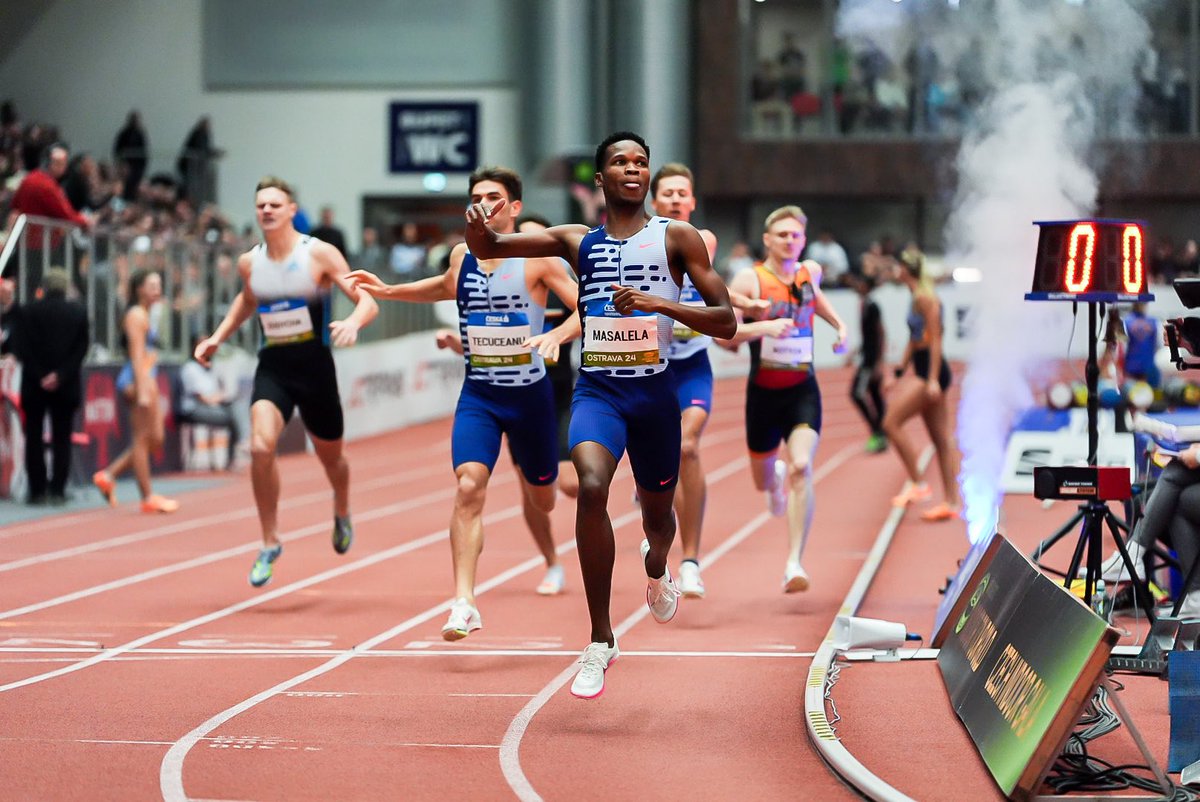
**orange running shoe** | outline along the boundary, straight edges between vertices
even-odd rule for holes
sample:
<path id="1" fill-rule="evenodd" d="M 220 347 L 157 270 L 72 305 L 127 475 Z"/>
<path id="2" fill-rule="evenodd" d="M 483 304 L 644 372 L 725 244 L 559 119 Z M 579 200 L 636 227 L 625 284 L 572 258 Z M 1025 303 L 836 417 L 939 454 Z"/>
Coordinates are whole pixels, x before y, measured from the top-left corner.
<path id="1" fill-rule="evenodd" d="M 115 493 L 115 483 L 112 477 L 103 469 L 94 473 L 92 477 L 92 482 L 111 507 L 115 507 L 119 504 Z"/>
<path id="2" fill-rule="evenodd" d="M 931 497 L 932 492 L 927 483 L 923 483 L 910 484 L 899 494 L 892 498 L 892 505 L 898 507 L 903 507 L 913 502 L 926 500 Z"/>
<path id="3" fill-rule="evenodd" d="M 141 511 L 144 513 L 171 513 L 177 511 L 180 505 L 178 501 L 158 495 L 151 495 L 143 500 L 141 504 Z"/>
<path id="4" fill-rule="evenodd" d="M 944 502 L 935 506 L 921 514 L 921 519 L 925 521 L 944 521 L 951 520 L 959 515 L 961 509 Z"/>

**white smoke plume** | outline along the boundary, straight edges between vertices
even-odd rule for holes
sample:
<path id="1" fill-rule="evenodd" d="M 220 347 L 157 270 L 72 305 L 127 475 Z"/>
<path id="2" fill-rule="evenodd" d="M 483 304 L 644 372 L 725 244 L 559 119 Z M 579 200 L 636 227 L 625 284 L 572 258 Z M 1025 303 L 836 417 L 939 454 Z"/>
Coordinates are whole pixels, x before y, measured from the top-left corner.
<path id="1" fill-rule="evenodd" d="M 954 70 L 980 94 L 980 102 L 964 123 L 952 210 L 945 233 L 946 263 L 979 268 L 983 277 L 971 322 L 975 341 L 958 411 L 958 444 L 963 455 L 960 479 L 971 540 L 986 536 L 1001 496 L 999 486 L 1006 444 L 1015 415 L 1033 402 L 1030 382 L 1066 353 L 1071 320 L 1068 305 L 1027 303 L 1022 296 L 1030 289 L 1037 235 L 1033 221 L 1084 218 L 1094 212 L 1098 185 L 1092 147 L 1096 137 L 1130 134 L 1138 95 L 1135 71 L 1149 50 L 1150 28 L 1136 8 L 1125 0 L 842 0 L 836 30 L 857 53 L 868 47 L 901 65 L 914 47 L 930 48 L 940 66 Z"/>

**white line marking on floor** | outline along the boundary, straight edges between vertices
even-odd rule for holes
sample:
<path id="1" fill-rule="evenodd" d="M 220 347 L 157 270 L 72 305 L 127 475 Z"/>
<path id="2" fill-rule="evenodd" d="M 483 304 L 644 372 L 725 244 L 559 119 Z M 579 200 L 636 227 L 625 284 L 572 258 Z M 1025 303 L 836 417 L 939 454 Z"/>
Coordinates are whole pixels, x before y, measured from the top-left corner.
<path id="1" fill-rule="evenodd" d="M 253 505 L 247 505 L 222 513 L 172 524 L 155 527 L 139 532 L 114 537 L 74 547 L 61 549 L 0 564 L 0 573 L 153 539 L 164 536 L 256 517 L 257 513 Z M 428 477 L 429 469 L 419 469 L 383 477 L 378 477 L 357 483 L 354 488 L 357 492 L 394 486 L 414 478 Z M 331 489 L 312 492 L 281 501 L 279 509 L 284 510 L 328 500 L 331 496 Z"/>
<path id="2" fill-rule="evenodd" d="M 430 534 L 289 584 L 226 607 L 136 639 L 120 646 L 109 649 L 72 666 L 1 685 L 0 692 L 12 690 L 77 671 L 126 653 L 155 641 L 176 635 L 194 628 L 262 604 L 330 579 L 335 578 L 447 539 L 449 530 L 444 529 Z M 485 525 L 514 517 L 521 513 L 521 505 L 514 505 L 484 518 Z M 321 525 L 321 531 L 326 531 L 329 525 Z"/>
<path id="3" fill-rule="evenodd" d="M 278 694 L 334 669 L 359 654 L 352 652 L 335 658 L 324 664 L 273 687 L 218 714 L 194 729 L 169 749 L 160 766 L 160 788 L 165 802 L 186 802 L 187 798 L 182 781 L 183 764 L 189 751 L 202 737 L 241 713 Z M 449 610 L 453 600 L 446 601 L 364 642 L 359 648 L 364 652 Z M 545 563 L 539 555 L 530 559 L 478 586 L 475 595 L 479 595 Z M 741 467 L 747 464 L 748 460 L 745 456 L 734 459 L 709 475 L 710 485 Z M 614 530 L 640 519 L 642 512 L 638 508 L 611 521 Z M 576 548 L 573 540 L 558 547 L 559 554 Z"/>
<path id="4" fill-rule="evenodd" d="M 106 592 L 215 562 L 239 555 L 256 552 L 260 547 L 260 543 L 249 543 L 217 552 L 164 566 L 39 602 L 0 612 L 0 620 L 5 620 L 76 601 Z M 451 488 L 433 492 L 404 501 L 354 514 L 355 523 L 383 518 L 404 510 L 452 497 L 455 491 Z M 301 528 L 281 535 L 280 540 L 287 543 L 330 531 L 330 523 L 321 523 Z M 511 473 L 507 481 L 513 481 Z M 503 477 L 496 482 L 503 482 Z"/>
<path id="5" fill-rule="evenodd" d="M 542 798 L 532 786 L 520 765 L 519 748 L 524 735 L 533 718 L 549 699 L 573 677 L 577 670 L 573 663 L 563 670 L 546 685 L 512 720 L 501 742 L 500 761 L 503 774 L 511 789 L 522 802 L 542 802 Z M 772 517 L 762 511 L 705 557 L 705 565 L 710 566 L 764 525 Z M 814 472 L 813 481 L 814 485 L 830 474 L 853 455 L 861 453 L 861 445 L 856 444 L 844 447 Z M 618 639 L 649 614 L 649 607 L 642 606 L 613 629 L 614 637 Z"/>

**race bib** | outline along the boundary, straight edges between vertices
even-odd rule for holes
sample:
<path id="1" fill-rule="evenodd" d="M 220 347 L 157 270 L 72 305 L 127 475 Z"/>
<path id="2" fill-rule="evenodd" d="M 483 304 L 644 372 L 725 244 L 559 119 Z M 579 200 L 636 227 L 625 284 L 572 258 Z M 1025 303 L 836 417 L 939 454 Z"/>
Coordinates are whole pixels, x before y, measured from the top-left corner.
<path id="1" fill-rule="evenodd" d="M 673 321 L 673 326 L 672 331 L 674 339 L 686 341 L 690 340 L 702 335 L 698 332 L 677 321 Z M 682 305 L 690 307 L 704 307 L 707 305 L 702 298 L 698 300 L 681 300 Z"/>
<path id="2" fill-rule="evenodd" d="M 759 361 L 762 367 L 777 370 L 805 370 L 811 367 L 813 360 L 813 336 L 809 333 L 802 333 L 793 329 L 791 334 L 780 337 L 763 337 Z"/>
<path id="3" fill-rule="evenodd" d="M 622 367 L 659 364 L 660 360 L 658 344 L 658 314 L 636 311 L 622 316 L 608 300 L 597 300 L 587 303 L 586 336 L 583 348 L 582 365 L 592 367 Z"/>
<path id="4" fill-rule="evenodd" d="M 468 315 L 467 335 L 471 366 L 484 368 L 532 364 L 532 350 L 523 344 L 530 338 L 531 328 L 526 314 L 513 312 L 473 312 Z"/>
<path id="5" fill-rule="evenodd" d="M 301 299 L 286 299 L 262 304 L 257 309 L 267 345 L 277 345 L 304 341 L 314 338 L 312 317 L 306 301 Z"/>

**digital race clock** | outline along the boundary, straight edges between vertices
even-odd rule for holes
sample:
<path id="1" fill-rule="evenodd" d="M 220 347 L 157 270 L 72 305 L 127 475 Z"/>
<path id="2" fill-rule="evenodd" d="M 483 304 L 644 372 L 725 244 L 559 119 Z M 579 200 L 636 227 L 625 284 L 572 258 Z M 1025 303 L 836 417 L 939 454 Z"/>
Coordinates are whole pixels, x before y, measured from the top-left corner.
<path id="1" fill-rule="evenodd" d="M 1145 227 L 1140 221 L 1092 220 L 1035 222 L 1040 228 L 1032 291 L 1025 296 L 1027 300 L 1106 302 L 1133 302 L 1154 300 L 1147 283 L 1148 265 L 1145 249 Z"/>

